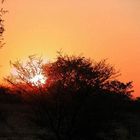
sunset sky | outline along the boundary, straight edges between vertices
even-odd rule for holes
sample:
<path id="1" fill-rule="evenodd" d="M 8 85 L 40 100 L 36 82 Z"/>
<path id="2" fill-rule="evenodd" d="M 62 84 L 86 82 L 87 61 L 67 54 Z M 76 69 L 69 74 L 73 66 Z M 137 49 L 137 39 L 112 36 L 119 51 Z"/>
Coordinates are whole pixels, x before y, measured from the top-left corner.
<path id="1" fill-rule="evenodd" d="M 121 71 L 120 79 L 125 82 L 128 81 L 134 81 L 135 96 L 140 96 L 140 0 L 6 0 L 3 6 L 10 12 L 5 15 L 5 24 L 6 30 L 4 34 L 6 44 L 4 48 L 0 50 L 0 74 L 1 80 L 3 76 L 8 75 L 10 70 L 9 65 L 9 61 L 12 60 L 23 59 L 32 54 L 36 54 L 41 55 L 48 58 L 48 59 L 53 60 L 56 58 L 56 52 L 61 49 L 67 54 L 84 55 L 85 57 L 89 57 L 98 61 L 105 58 L 108 58 L 108 62 L 114 65 L 117 69 Z"/>

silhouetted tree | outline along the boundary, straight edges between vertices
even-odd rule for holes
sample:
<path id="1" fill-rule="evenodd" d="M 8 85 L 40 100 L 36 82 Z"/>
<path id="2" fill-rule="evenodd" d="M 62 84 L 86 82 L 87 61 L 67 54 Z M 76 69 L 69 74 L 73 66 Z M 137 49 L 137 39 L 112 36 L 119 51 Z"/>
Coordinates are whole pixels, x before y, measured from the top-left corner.
<path id="1" fill-rule="evenodd" d="M 92 61 L 83 57 L 79 57 L 63 55 L 60 54 L 55 62 L 44 65 L 44 72 L 48 78 L 48 83 L 50 83 L 46 85 L 47 90 L 46 95 L 47 96 L 45 99 L 44 95 L 40 102 L 39 112 L 43 111 L 42 116 L 40 113 L 40 123 L 42 120 L 42 124 L 48 126 L 49 123 L 52 130 L 55 134 L 58 139 L 80 139 L 82 134 L 82 139 L 96 138 L 95 134 L 101 130 L 103 124 L 107 123 L 111 119 L 113 119 L 116 114 L 114 114 L 114 108 L 117 112 L 121 106 L 123 109 L 123 105 L 120 101 L 121 98 L 124 104 L 125 99 L 130 100 L 132 91 L 130 90 L 132 87 L 131 82 L 125 84 L 115 79 L 119 73 L 115 71 L 114 67 L 106 63 L 106 59 L 99 62 Z M 46 114 L 44 113 L 46 110 Z"/>
<path id="2" fill-rule="evenodd" d="M 115 69 L 104 60 L 97 62 L 89 60 L 84 57 L 78 56 L 79 57 L 74 56 L 62 55 L 60 52 L 55 62 L 44 64 L 42 63 L 42 59 L 35 58 L 33 57 L 29 57 L 29 62 L 23 64 L 18 61 L 11 64 L 16 68 L 17 76 L 13 75 L 12 76 L 13 79 L 8 79 L 11 84 L 21 89 L 24 84 L 32 87 L 31 83 L 28 80 L 37 73 L 38 66 L 42 73 L 47 77 L 46 84 L 42 86 L 39 92 L 34 89 L 28 93 L 39 93 L 29 97 L 33 108 L 35 112 L 35 116 L 34 121 L 39 125 L 48 129 L 48 132 L 53 133 L 57 140 L 72 140 L 81 139 L 85 140 L 90 139 L 99 139 L 102 132 L 106 137 L 111 138 L 110 133 L 116 134 L 116 128 L 113 122 L 115 119 L 115 124 L 118 124 L 119 129 L 127 129 L 120 124 L 120 120 L 124 120 L 124 115 L 122 115 L 131 100 L 132 82 L 124 83 L 116 79 L 119 74 Z M 38 65 L 34 65 L 34 61 L 32 60 L 37 60 Z"/>

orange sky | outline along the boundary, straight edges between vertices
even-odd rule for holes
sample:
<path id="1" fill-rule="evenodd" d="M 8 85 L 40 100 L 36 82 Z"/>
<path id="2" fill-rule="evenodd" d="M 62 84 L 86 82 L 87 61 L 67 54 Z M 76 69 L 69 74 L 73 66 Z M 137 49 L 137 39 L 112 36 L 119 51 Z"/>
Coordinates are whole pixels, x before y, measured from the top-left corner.
<path id="1" fill-rule="evenodd" d="M 5 39 L 6 43 L 5 48 L 0 50 L 0 76 L 1 78 L 9 73 L 9 61 L 13 60 L 26 58 L 28 55 L 35 54 L 46 56 L 51 59 L 56 57 L 56 51 L 62 49 L 65 53 L 72 54 L 82 54 L 87 57 L 90 57 L 96 60 L 99 60 L 104 58 L 108 58 L 109 63 L 113 64 L 118 69 L 121 71 L 122 75 L 120 78 L 124 81 L 134 81 L 135 91 L 135 95 L 140 95 L 140 85 L 139 87 L 140 79 L 139 75 L 140 69 L 140 0 L 6 0 L 3 6 L 10 11 L 5 17 L 6 30 L 5 34 Z"/>

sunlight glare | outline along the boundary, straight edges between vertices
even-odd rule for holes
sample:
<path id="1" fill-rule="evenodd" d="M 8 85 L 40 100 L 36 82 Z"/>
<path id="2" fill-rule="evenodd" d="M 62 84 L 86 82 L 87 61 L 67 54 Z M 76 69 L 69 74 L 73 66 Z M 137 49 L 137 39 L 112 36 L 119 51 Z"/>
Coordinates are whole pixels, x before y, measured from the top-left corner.
<path id="1" fill-rule="evenodd" d="M 31 83 L 36 86 L 44 85 L 46 82 L 47 78 L 41 74 L 37 74 L 39 75 L 36 75 L 32 78 L 30 80 Z"/>

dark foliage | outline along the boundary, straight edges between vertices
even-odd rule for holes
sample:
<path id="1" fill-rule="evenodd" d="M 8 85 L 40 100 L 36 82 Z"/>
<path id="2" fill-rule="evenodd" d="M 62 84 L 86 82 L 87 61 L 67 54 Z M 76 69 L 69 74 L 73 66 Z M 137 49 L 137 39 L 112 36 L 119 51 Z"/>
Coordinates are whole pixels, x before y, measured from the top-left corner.
<path id="1" fill-rule="evenodd" d="M 24 80 L 24 84 L 18 85 L 18 88 L 15 84 L 12 92 L 21 97 L 20 102 L 27 104 L 32 108 L 32 113 L 31 121 L 41 128 L 46 130 L 46 135 L 39 135 L 39 139 L 74 140 L 125 140 L 137 138 L 140 138 L 140 134 L 137 132 L 140 128 L 140 123 L 139 119 L 140 115 L 140 102 L 138 97 L 135 101 L 132 97 L 131 93 L 133 92 L 132 87 L 132 82 L 124 83 L 116 79 L 119 74 L 111 65 L 107 64 L 106 59 L 99 62 L 92 61 L 83 57 L 69 56 L 60 54 L 55 62 L 43 65 L 43 74 L 47 76 L 47 81 L 45 85 L 36 89 L 30 90 L 26 89 L 26 92 L 19 89 L 24 89 L 26 81 Z M 21 63 L 18 63 L 18 67 L 20 67 Z M 11 81 L 11 82 L 13 86 L 13 81 Z M 29 62 L 32 64 L 32 61 Z M 1 88 L 1 92 L 3 91 Z"/>
<path id="2" fill-rule="evenodd" d="M 37 105 L 34 107 L 38 107 L 36 111 L 38 117 L 37 120 L 38 124 L 42 126 L 50 129 L 58 140 L 74 140 L 81 139 L 79 140 L 98 139 L 112 139 L 113 136 L 109 135 L 116 135 L 115 132 L 118 129 L 127 129 L 123 122 L 125 112 L 129 111 L 129 107 L 132 101 L 131 96 L 132 89 L 131 91 L 132 86 L 131 82 L 125 83 L 119 82 L 116 78 L 118 74 L 112 66 L 106 63 L 106 59 L 99 62 L 93 62 L 90 60 L 83 57 L 67 56 L 63 56 L 60 54 L 57 59 L 54 63 L 46 64 L 44 67 L 44 71 L 48 79 L 48 83 L 50 83 L 46 85 L 47 90 L 45 94 L 37 95 L 42 98 L 37 97 L 35 101 Z"/>
<path id="3" fill-rule="evenodd" d="M 3 4 L 5 0 L 1 0 L 0 3 L 0 48 L 1 48 L 6 44 L 2 41 L 4 40 L 3 35 L 3 34 L 5 30 L 4 26 L 4 22 L 3 15 L 8 12 L 7 11 L 6 9 L 5 11 L 1 5 L 3 5 Z"/>

